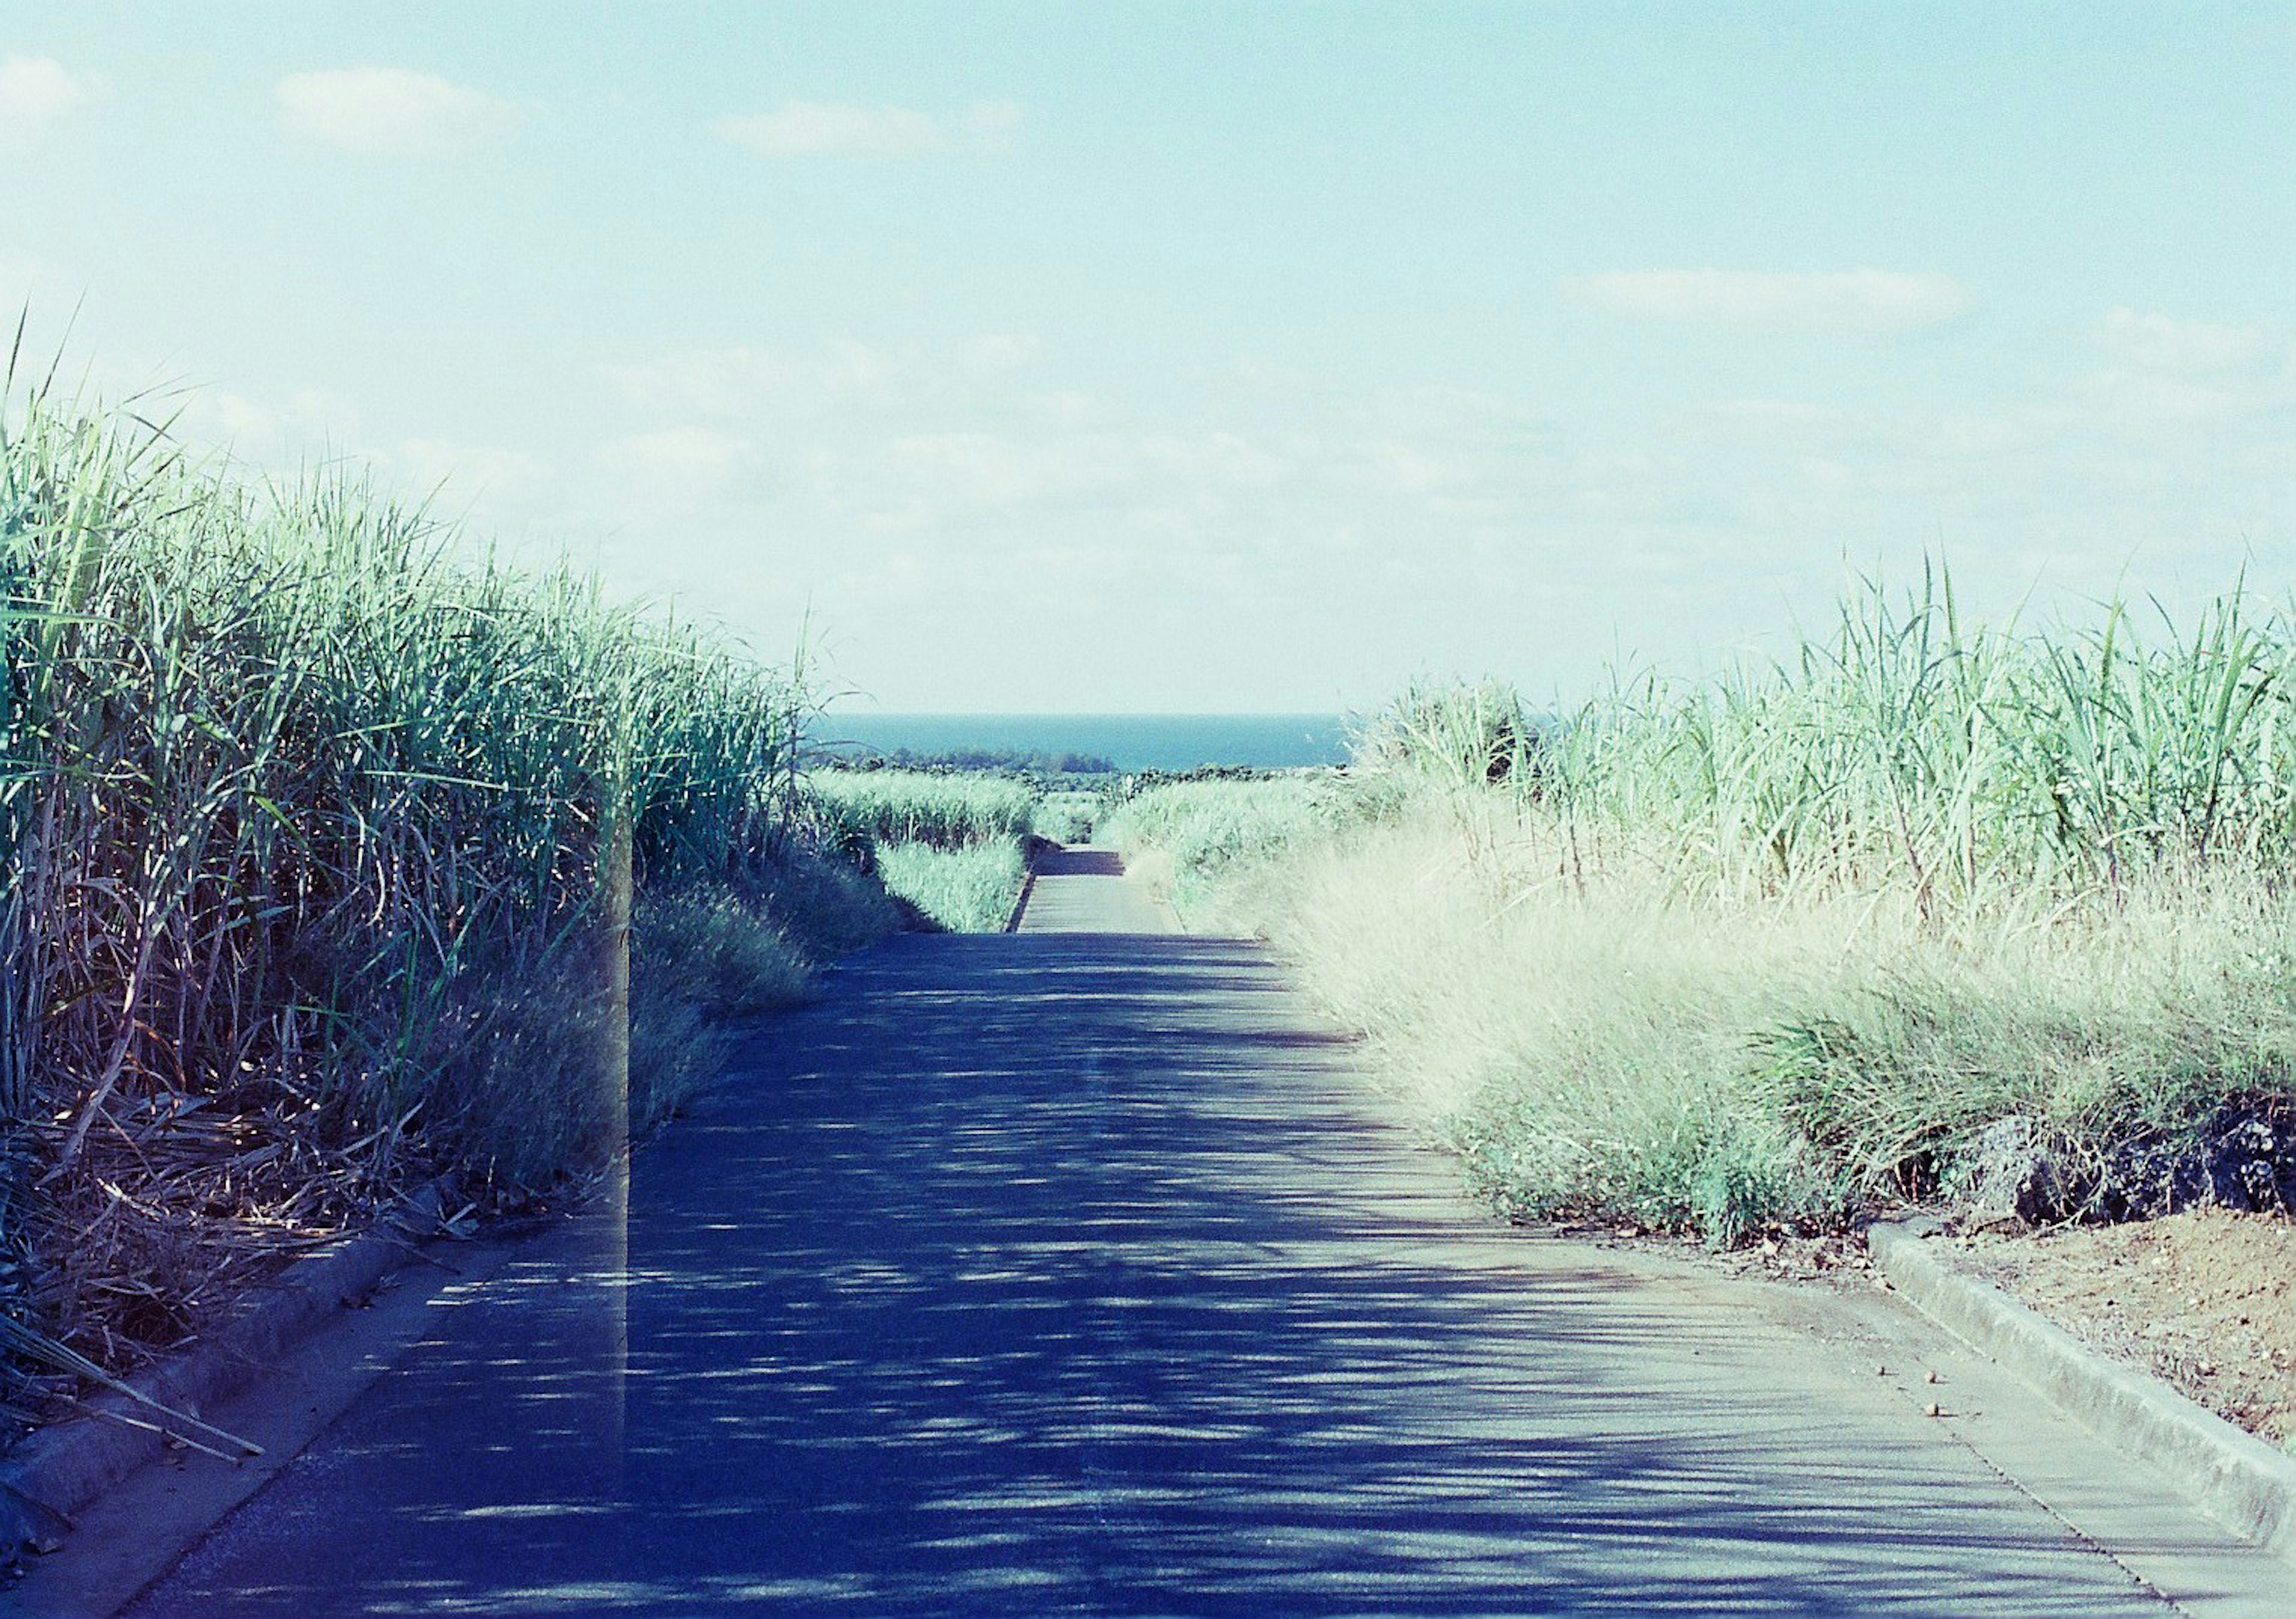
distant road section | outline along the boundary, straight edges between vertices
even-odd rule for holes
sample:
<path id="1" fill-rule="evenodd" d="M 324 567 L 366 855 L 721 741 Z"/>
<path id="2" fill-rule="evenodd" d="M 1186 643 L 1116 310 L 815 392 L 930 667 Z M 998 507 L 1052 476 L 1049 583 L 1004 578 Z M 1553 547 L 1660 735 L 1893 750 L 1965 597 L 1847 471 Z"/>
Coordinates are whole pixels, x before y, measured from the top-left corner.
<path id="1" fill-rule="evenodd" d="M 901 936 L 832 970 L 819 1004 L 758 1025 L 734 1072 L 700 1111 L 636 1157 L 626 1224 L 603 1213 L 547 1234 L 493 1275 L 450 1288 L 431 1334 L 289 1468 L 215 1530 L 131 1610 L 144 1619 L 391 1615 L 1826 1615 L 2102 1619 L 2167 1612 L 2128 1572 L 2001 1476 L 1915 1400 L 1996 1403 L 1957 1380 L 1908 1394 L 1875 1375 L 1875 1352 L 1789 1320 L 1760 1287 L 1496 1224 L 1460 1196 L 1456 1165 L 1414 1144 L 1263 951 L 1248 942 L 1176 936 L 1103 851 L 1077 849 L 1047 868 L 1022 935 Z M 2039 1426 L 2051 1467 L 2130 1502 L 2148 1496 L 2050 1419 Z M 2226 1541 L 2185 1515 L 2147 1508 L 2144 1537 L 2214 1579 Z"/>
<path id="2" fill-rule="evenodd" d="M 1016 931 L 1027 933 L 1171 934 L 1177 930 L 1168 911 L 1128 874 L 1114 849 L 1081 846 L 1049 851 L 1039 856 L 1035 879 Z"/>

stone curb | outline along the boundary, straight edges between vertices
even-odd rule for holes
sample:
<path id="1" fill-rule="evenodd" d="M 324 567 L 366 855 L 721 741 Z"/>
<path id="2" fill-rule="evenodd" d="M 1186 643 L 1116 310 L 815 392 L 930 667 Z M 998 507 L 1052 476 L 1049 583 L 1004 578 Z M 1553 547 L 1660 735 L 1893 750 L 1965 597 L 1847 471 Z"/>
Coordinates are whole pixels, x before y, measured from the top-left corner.
<path id="1" fill-rule="evenodd" d="M 1866 1235 L 1878 1270 L 1909 1302 L 2038 1391 L 2099 1437 L 2155 1464 L 2200 1507 L 2226 1527 L 2296 1562 L 2296 1460 L 2212 1413 L 2157 1378 L 2107 1359 L 1996 1287 L 1951 1268 L 1924 1239 L 1923 1221 L 1877 1222 Z"/>
<path id="2" fill-rule="evenodd" d="M 129 1381 L 158 1403 L 196 1418 L 225 1402 L 409 1256 L 410 1239 L 390 1229 L 404 1222 L 417 1231 L 436 1227 L 441 1208 L 436 1184 L 420 1189 L 387 1209 L 367 1230 L 299 1260 L 256 1289 L 250 1302 L 197 1345 Z M 50 1542 L 77 1511 L 163 1451 L 163 1435 L 118 1419 L 151 1422 L 158 1414 L 116 1391 L 105 1391 L 84 1403 L 86 1413 L 35 1432 L 0 1460 L 0 1564 L 32 1542 Z"/>

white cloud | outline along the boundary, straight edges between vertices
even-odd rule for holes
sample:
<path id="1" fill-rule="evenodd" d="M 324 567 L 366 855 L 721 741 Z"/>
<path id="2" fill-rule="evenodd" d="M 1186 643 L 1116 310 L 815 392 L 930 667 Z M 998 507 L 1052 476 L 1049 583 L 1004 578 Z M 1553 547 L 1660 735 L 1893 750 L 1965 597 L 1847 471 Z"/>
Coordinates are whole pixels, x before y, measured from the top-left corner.
<path id="1" fill-rule="evenodd" d="M 1566 295 L 1609 312 L 1637 318 L 1832 334 L 1889 333 L 1940 324 L 1964 314 L 1974 302 L 1964 286 L 1943 274 L 1862 269 L 1842 272 L 1752 272 L 1707 268 L 1619 272 L 1565 280 L 1561 285 Z"/>
<path id="2" fill-rule="evenodd" d="M 775 356 L 746 346 L 715 349 L 680 351 L 644 362 L 604 366 L 605 375 L 628 402 L 644 409 L 725 415 L 741 412 L 779 384 L 786 369 Z"/>
<path id="3" fill-rule="evenodd" d="M 952 128 L 932 115 L 906 107 L 791 100 L 771 112 L 720 117 L 712 128 L 722 138 L 772 158 L 832 156 L 900 159 L 927 156 L 965 145 L 975 151 L 994 154 L 1007 151 L 1023 114 L 1018 104 L 1008 101 L 974 102 Z"/>
<path id="4" fill-rule="evenodd" d="M 537 493 L 549 481 L 548 463 L 527 453 L 497 446 L 462 445 L 433 438 L 410 438 L 381 458 L 410 494 L 426 496 L 441 490 L 448 501 L 485 496 L 493 501 L 514 501 Z"/>
<path id="5" fill-rule="evenodd" d="M 826 401 L 871 395 L 883 389 L 900 374 L 900 363 L 885 350 L 857 343 L 839 340 L 801 355 L 744 346 L 674 352 L 649 361 L 604 367 L 605 374 L 628 402 L 645 410 L 729 417 L 770 404 L 816 408 Z"/>
<path id="6" fill-rule="evenodd" d="M 2219 372 L 2244 367 L 2271 353 L 2277 346 L 2272 334 L 2264 329 L 2177 319 L 2156 313 L 2142 313 L 2123 306 L 2110 311 L 2098 335 L 2099 345 L 2114 359 L 2143 369 L 2189 372 Z"/>
<path id="7" fill-rule="evenodd" d="M 73 74 L 53 57 L 12 55 L 0 60 L 0 150 L 27 150 L 38 142 L 54 123 L 94 101 L 101 92 L 101 81 L 92 76 Z"/>
<path id="8" fill-rule="evenodd" d="M 190 442 L 217 441 L 236 461 L 277 468 L 303 465 L 331 457 L 363 442 L 361 413 L 355 403 L 340 394 L 320 388 L 302 388 L 283 397 L 258 398 L 227 389 L 194 389 L 184 401 L 177 420 L 178 434 Z"/>
<path id="9" fill-rule="evenodd" d="M 434 157 L 455 153 L 506 135 L 520 121 L 515 108 L 478 91 L 431 75 L 391 68 L 370 67 L 299 73 L 281 79 L 274 88 L 283 126 L 293 135 L 365 155 Z"/>
<path id="10" fill-rule="evenodd" d="M 898 106 L 866 107 L 846 103 L 790 101 L 771 113 L 719 118 L 713 127 L 721 137 L 770 157 L 833 155 L 906 159 L 946 149 L 948 137 L 936 120 L 925 113 Z"/>
<path id="11" fill-rule="evenodd" d="M 638 483 L 648 498 L 666 492 L 678 503 L 690 503 L 722 492 L 750 460 L 751 446 L 747 439 L 701 425 L 683 425 L 619 438 L 601 447 L 598 459 L 611 478 Z"/>
<path id="12" fill-rule="evenodd" d="M 1041 350 L 1041 341 L 1033 335 L 1010 332 L 985 332 L 959 345 L 959 355 L 965 367 L 978 373 L 996 374 L 1022 368 L 1037 358 Z"/>

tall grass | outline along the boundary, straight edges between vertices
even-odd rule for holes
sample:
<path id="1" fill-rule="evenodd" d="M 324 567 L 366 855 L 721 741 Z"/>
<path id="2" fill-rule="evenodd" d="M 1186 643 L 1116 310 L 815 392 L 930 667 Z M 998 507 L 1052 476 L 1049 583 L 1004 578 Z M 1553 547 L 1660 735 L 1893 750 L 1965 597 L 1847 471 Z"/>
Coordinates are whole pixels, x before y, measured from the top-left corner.
<path id="1" fill-rule="evenodd" d="M 1348 779 L 1332 771 L 1296 771 L 1260 778 L 1183 780 L 1155 783 L 1125 799 L 1102 821 L 1097 836 L 1117 846 L 1144 879 L 1162 887 L 1180 915 L 1193 926 L 1224 925 L 1240 915 L 1233 888 L 1238 879 L 1332 835 L 1345 825 L 1389 814 L 1399 799 L 1384 783 Z"/>
<path id="2" fill-rule="evenodd" d="M 947 847 L 916 841 L 881 846 L 876 852 L 878 875 L 889 892 L 913 904 L 935 928 L 952 932 L 987 933 L 1002 931 L 1015 909 L 1028 872 L 1022 845 L 1004 839 Z"/>
<path id="3" fill-rule="evenodd" d="M 1026 874 L 1026 840 L 1046 801 L 1042 789 L 1026 778 L 1001 773 L 865 768 L 812 771 L 801 776 L 800 814 L 816 836 L 873 871 L 888 892 L 912 906 L 914 916 L 931 927 L 961 933 L 1001 931 L 1018 899 Z"/>
<path id="4" fill-rule="evenodd" d="M 1994 631 L 1964 623 L 1942 568 L 1903 601 L 1871 585 L 1846 602 L 1833 635 L 1804 642 L 1789 658 L 1689 686 L 1649 678 L 1595 700 L 1542 734 L 1515 786 L 1527 800 L 1595 837 L 1659 838 L 1685 882 L 1816 892 L 1904 883 L 1927 914 L 1974 908 L 2042 886 L 2067 899 L 2120 898 L 2133 872 L 2229 863 L 2266 871 L 2296 852 L 2296 727 L 2290 724 L 2296 626 L 2237 587 L 2179 625 L 2163 611 L 2110 603 L 2092 623 Z"/>
<path id="5" fill-rule="evenodd" d="M 829 843 L 862 856 L 874 845 L 922 844 L 944 850 L 996 841 L 1017 841 L 1027 836 L 1041 792 L 1025 779 L 997 773 L 881 769 L 815 770 L 801 777 L 801 805 Z"/>
<path id="6" fill-rule="evenodd" d="M 7 661 L 0 735 L 0 1100 L 9 1163 L 0 1236 L 12 1248 L 98 1255 L 112 1276 L 164 1272 L 218 1231 L 322 1228 L 402 1173 L 408 1159 L 461 1167 L 475 1194 L 537 1183 L 601 1147 L 571 1100 L 596 1085 L 578 1030 L 543 1042 L 557 1068 L 490 1059 L 519 1041 L 487 1012 L 483 985 L 581 984 L 593 970 L 601 855 L 615 817 L 628 817 L 642 886 L 706 881 L 762 892 L 789 854 L 796 793 L 790 751 L 808 700 L 801 685 L 700 628 L 608 602 L 592 580 L 465 560 L 444 527 L 345 474 L 256 487 L 203 466 L 131 413 L 86 408 L 11 377 L 0 435 L 0 631 Z M 12 1306 L 83 1331 L 163 1337 L 181 1326 L 155 1291 L 152 1319 L 83 1320 L 67 1279 L 54 1273 Z"/>
<path id="7" fill-rule="evenodd" d="M 1853 592 L 1832 633 L 1708 681 L 1626 683 L 1561 718 L 1535 724 L 1503 687 L 1411 691 L 1367 731 L 1359 772 L 1408 785 L 1413 810 L 1382 825 L 1300 817 L 1252 840 L 1275 858 L 1230 862 L 1168 833 L 1167 844 L 1294 957 L 1310 985 L 1359 1031 L 1501 1205 L 1525 1214 L 1591 1210 L 1733 1240 L 1777 1222 L 1836 1224 L 1882 1201 L 1953 1195 L 1980 1172 L 1988 1125 L 2015 1116 L 2049 1159 L 2047 1203 L 2062 1214 L 2157 1206 L 2173 1164 L 2237 1108 L 2296 1086 L 2296 731 L 2289 722 L 2296 622 L 2236 587 L 2186 621 L 2109 603 L 2086 622 L 1988 629 L 1965 622 L 1939 569 L 1908 596 Z"/>
<path id="8" fill-rule="evenodd" d="M 1106 793 L 1097 790 L 1063 789 L 1047 791 L 1032 811 L 1030 830 L 1035 835 L 1064 845 L 1086 843 L 1091 839 L 1105 805 Z"/>

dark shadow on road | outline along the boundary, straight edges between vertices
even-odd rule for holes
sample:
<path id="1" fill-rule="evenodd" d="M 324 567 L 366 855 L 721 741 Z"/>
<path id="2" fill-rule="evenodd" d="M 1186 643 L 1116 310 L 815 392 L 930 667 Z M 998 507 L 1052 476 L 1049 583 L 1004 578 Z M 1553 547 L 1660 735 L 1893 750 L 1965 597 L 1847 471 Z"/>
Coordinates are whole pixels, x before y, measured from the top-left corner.
<path id="1" fill-rule="evenodd" d="M 1597 1254 L 1481 1224 L 1453 1192 L 1456 1173 L 1366 1105 L 1346 1045 L 1312 1026 L 1258 948 L 1232 941 L 1075 936 L 902 938 L 839 969 L 821 1006 L 756 1026 L 726 1088 L 637 1162 L 627 1238 L 594 1219 L 463 1298 L 445 1334 L 149 1597 L 144 1615 L 529 1614 L 1202 1615 L 1997 1615 L 2020 1619 L 2158 1611 L 1948 1437 L 1759 1319 L 1611 1266 Z"/>
<path id="2" fill-rule="evenodd" d="M 1125 873 L 1121 859 L 1114 850 L 1103 848 L 1069 848 L 1052 846 L 1038 854 L 1035 867 L 1038 876 L 1120 876 Z"/>

